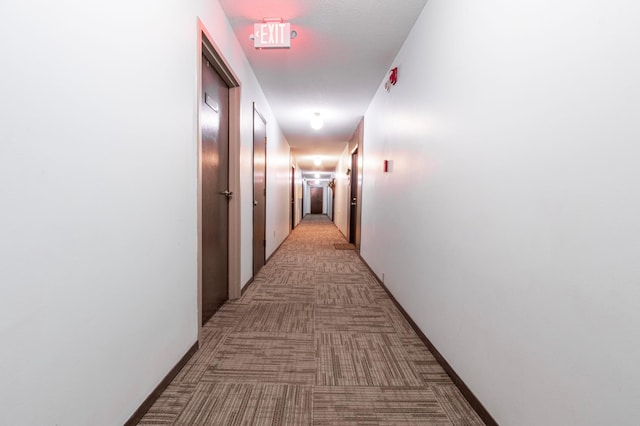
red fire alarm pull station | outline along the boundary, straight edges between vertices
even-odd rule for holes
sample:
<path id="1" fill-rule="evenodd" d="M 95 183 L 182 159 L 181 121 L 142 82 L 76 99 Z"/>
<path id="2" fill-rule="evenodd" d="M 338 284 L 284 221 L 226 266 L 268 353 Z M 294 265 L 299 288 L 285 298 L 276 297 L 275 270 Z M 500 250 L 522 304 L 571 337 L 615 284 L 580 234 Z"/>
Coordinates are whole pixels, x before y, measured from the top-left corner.
<path id="1" fill-rule="evenodd" d="M 384 160 L 383 169 L 385 174 L 386 173 L 388 172 L 388 160 Z"/>
<path id="2" fill-rule="evenodd" d="M 396 85 L 398 81 L 398 68 L 396 67 L 390 71 L 389 79 L 385 82 L 385 90 L 389 93 L 391 89 L 391 87 Z"/>
<path id="3" fill-rule="evenodd" d="M 389 80 L 392 85 L 396 85 L 396 84 L 398 80 L 398 68 L 396 67 L 391 70 Z"/>

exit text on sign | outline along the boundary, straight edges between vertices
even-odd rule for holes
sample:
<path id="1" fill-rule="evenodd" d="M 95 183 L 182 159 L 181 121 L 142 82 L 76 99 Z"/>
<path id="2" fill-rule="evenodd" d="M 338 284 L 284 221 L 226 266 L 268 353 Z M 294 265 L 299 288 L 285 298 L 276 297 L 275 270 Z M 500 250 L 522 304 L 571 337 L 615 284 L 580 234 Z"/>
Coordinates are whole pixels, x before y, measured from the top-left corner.
<path id="1" fill-rule="evenodd" d="M 291 38 L 290 23 L 270 22 L 265 23 L 258 23 L 254 24 L 254 48 L 290 48 L 291 44 Z"/>

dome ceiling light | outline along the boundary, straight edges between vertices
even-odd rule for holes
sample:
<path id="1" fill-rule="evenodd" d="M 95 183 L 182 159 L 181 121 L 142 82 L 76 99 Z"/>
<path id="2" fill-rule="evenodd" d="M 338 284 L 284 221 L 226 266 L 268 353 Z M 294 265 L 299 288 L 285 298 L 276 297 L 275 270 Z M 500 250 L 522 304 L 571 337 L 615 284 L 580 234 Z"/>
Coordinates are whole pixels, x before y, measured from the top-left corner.
<path id="1" fill-rule="evenodd" d="M 311 127 L 315 130 L 318 130 L 323 127 L 323 120 L 319 112 L 318 113 L 317 111 L 311 119 L 310 123 Z"/>

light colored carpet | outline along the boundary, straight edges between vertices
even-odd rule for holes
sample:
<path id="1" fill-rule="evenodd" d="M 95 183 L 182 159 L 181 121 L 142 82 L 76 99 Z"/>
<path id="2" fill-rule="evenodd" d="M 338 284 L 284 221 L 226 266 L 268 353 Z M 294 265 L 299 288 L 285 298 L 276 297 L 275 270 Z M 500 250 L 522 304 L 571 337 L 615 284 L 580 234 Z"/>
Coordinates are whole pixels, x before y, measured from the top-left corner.
<path id="1" fill-rule="evenodd" d="M 203 328 L 201 347 L 160 397 L 141 421 L 141 425 L 481 425 L 481 421 L 354 251 L 338 248 L 347 246 L 343 236 L 326 216 L 309 215 L 294 231 L 255 279 L 241 299 L 226 303 Z"/>

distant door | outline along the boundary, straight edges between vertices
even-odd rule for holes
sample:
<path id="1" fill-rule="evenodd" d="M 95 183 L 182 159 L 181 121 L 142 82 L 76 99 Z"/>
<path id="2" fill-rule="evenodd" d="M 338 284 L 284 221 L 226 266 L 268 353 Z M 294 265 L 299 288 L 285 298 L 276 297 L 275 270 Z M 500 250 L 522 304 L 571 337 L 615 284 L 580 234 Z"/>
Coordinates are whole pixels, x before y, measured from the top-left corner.
<path id="1" fill-rule="evenodd" d="M 323 214 L 323 187 L 310 187 L 310 214 Z"/>
<path id="2" fill-rule="evenodd" d="M 292 167 L 291 172 L 291 229 L 292 231 L 295 227 L 295 169 L 296 168 Z"/>
<path id="3" fill-rule="evenodd" d="M 349 235 L 349 242 L 355 245 L 356 241 L 357 214 L 358 198 L 358 184 L 357 186 L 358 178 L 358 154 L 356 149 L 352 154 L 351 176 L 350 195 L 351 199 L 350 208 Z"/>
<path id="4" fill-rule="evenodd" d="M 201 156 L 202 170 L 202 324 L 205 324 L 228 298 L 228 202 L 230 195 L 228 191 L 229 161 L 229 89 L 204 54 L 202 60 L 202 101 L 200 107 L 200 122 L 202 138 Z"/>
<path id="5" fill-rule="evenodd" d="M 266 130 L 266 122 L 256 109 L 254 104 L 253 131 L 253 152 L 254 185 L 253 220 L 253 275 L 255 276 L 265 263 L 266 233 Z"/>

